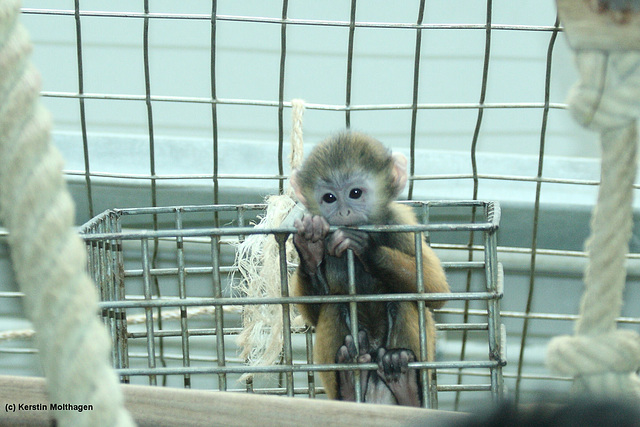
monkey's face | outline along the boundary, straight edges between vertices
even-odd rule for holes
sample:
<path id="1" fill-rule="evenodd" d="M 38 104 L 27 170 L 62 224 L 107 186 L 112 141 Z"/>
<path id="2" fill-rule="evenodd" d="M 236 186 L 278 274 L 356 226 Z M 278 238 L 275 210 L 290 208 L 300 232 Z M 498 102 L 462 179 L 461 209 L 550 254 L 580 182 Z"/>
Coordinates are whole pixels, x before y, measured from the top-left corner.
<path id="1" fill-rule="evenodd" d="M 345 226 L 366 224 L 369 220 L 370 216 L 374 209 L 376 202 L 375 186 L 372 178 L 364 174 L 356 174 L 348 176 L 335 177 L 328 181 L 320 180 L 314 188 L 314 198 L 318 204 L 320 212 L 330 225 Z"/>

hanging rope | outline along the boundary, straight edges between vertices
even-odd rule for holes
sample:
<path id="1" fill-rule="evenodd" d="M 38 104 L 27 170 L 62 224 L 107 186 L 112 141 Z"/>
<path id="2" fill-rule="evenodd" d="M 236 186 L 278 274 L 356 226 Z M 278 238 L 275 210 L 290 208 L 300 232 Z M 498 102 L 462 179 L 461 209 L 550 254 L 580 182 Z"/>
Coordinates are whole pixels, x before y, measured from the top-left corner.
<path id="1" fill-rule="evenodd" d="M 617 330 L 615 319 L 620 315 L 626 276 L 625 262 L 632 230 L 632 197 L 637 165 L 636 157 L 637 145 L 636 121 L 640 114 L 640 52 L 616 52 L 589 50 L 578 50 L 575 55 L 582 80 L 571 90 L 569 103 L 576 120 L 584 126 L 599 132 L 602 151 L 601 180 L 597 204 L 592 216 L 590 237 L 587 242 L 588 264 L 584 277 L 585 289 L 580 308 L 580 317 L 575 326 L 575 335 L 554 338 L 549 345 L 547 363 L 552 370 L 575 378 L 574 391 L 611 395 L 623 398 L 640 398 L 640 379 L 636 373 L 640 366 L 640 336 L 632 330 Z"/>
<path id="2" fill-rule="evenodd" d="M 133 421 L 123 407 L 123 400 L 118 380 L 109 363 L 110 341 L 105 329 L 98 319 L 97 294 L 95 286 L 85 272 L 85 251 L 83 243 L 73 230 L 74 206 L 63 179 L 61 155 L 50 143 L 50 116 L 39 103 L 40 77 L 28 59 L 31 47 L 27 32 L 18 22 L 20 4 L 19 0 L 0 0 L 0 219 L 8 229 L 12 260 L 17 280 L 25 296 L 25 308 L 37 331 L 37 343 L 47 381 L 47 387 L 51 403 L 93 405 L 93 411 L 52 411 L 60 425 L 87 426 L 133 425 Z"/>
<path id="3" fill-rule="evenodd" d="M 282 294 L 280 282 L 281 278 L 278 260 L 279 254 L 278 244 L 272 235 L 255 234 L 248 237 L 237 246 L 235 263 L 242 278 L 234 286 L 241 294 L 251 297 L 280 297 Z M 282 306 L 277 304 L 245 305 L 242 315 L 243 329 L 238 338 L 238 344 L 241 350 L 240 356 L 246 360 L 249 366 L 268 366 L 278 363 L 283 353 L 283 323 Z M 284 222 L 298 211 L 293 190 L 288 185 L 283 195 L 273 195 L 266 198 L 266 213 L 256 228 L 274 228 L 285 226 Z M 297 99 L 291 101 L 292 107 L 291 152 L 289 159 L 291 170 L 298 168 L 302 162 L 303 152 L 302 122 L 304 110 L 304 101 Z M 291 243 L 286 244 L 287 264 L 297 262 L 297 253 Z M 300 315 L 292 310 L 291 327 L 303 328 L 304 323 Z M 241 380 L 253 379 L 254 374 L 248 373 L 241 376 Z"/>

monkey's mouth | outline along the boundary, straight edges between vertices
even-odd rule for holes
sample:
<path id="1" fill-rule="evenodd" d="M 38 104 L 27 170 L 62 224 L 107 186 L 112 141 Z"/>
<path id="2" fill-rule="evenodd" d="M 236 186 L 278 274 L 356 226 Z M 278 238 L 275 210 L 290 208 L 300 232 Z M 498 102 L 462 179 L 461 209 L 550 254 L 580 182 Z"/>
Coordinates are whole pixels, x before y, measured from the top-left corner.
<path id="1" fill-rule="evenodd" d="M 349 227 L 353 227 L 357 226 L 366 225 L 366 221 L 359 219 L 348 218 L 342 219 L 336 218 L 330 222 L 330 225 L 334 226 Z"/>

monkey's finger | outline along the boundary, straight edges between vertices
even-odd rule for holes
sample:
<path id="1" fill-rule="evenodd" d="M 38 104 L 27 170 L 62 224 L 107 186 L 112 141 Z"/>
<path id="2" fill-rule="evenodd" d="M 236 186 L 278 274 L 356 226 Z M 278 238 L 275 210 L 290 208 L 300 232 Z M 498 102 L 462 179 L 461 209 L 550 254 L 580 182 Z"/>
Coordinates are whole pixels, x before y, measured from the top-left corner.
<path id="1" fill-rule="evenodd" d="M 401 373 L 400 359 L 400 355 L 398 352 L 394 352 L 391 356 L 390 368 L 391 374 L 393 381 L 398 381 L 399 378 Z"/>
<path id="2" fill-rule="evenodd" d="M 328 235 L 330 227 L 330 225 L 326 219 L 324 218 L 322 218 L 322 223 L 323 227 L 322 229 L 323 237 L 327 238 L 325 237 Z"/>
<path id="3" fill-rule="evenodd" d="M 341 241 L 337 240 L 333 241 L 329 251 L 330 255 L 333 251 L 333 256 L 337 257 L 341 257 L 347 249 L 352 249 L 356 255 L 360 255 L 360 248 L 357 247 L 351 239 L 347 238 Z"/>
<path id="4" fill-rule="evenodd" d="M 378 366 L 379 366 L 378 370 L 378 374 L 383 377 L 385 381 L 389 379 L 391 374 L 390 367 L 390 358 L 388 354 L 386 354 L 386 349 L 380 347 L 377 352 Z"/>
<path id="5" fill-rule="evenodd" d="M 363 246 L 367 245 L 370 239 L 370 234 L 366 231 L 351 229 L 342 229 L 345 236 L 350 238 L 352 241 L 357 242 L 358 245 Z"/>
<path id="6" fill-rule="evenodd" d="M 312 236 L 311 238 L 313 242 L 316 242 L 324 239 L 328 232 L 328 224 L 324 218 L 320 216 L 314 216 L 311 221 L 311 228 Z"/>
<path id="7" fill-rule="evenodd" d="M 357 351 L 354 339 L 351 335 L 347 335 L 345 338 L 345 346 L 347 349 L 349 353 L 349 355 L 351 359 L 355 359 L 357 355 Z"/>
<path id="8" fill-rule="evenodd" d="M 369 345 L 368 336 L 365 330 L 360 330 L 358 334 L 358 340 L 360 357 L 361 356 L 365 354 L 368 354 L 369 349 Z"/>
<path id="9" fill-rule="evenodd" d="M 333 256 L 337 256 L 336 253 L 336 249 L 339 244 L 343 241 L 342 232 L 341 230 L 338 230 L 332 234 L 329 239 L 327 243 L 327 250 L 329 254 Z"/>
<path id="10" fill-rule="evenodd" d="M 341 346 L 336 354 L 335 361 L 337 363 L 348 363 L 352 361 L 350 357 L 349 352 L 347 348 L 348 347 L 344 345 L 342 346 Z"/>
<path id="11" fill-rule="evenodd" d="M 400 370 L 401 374 L 405 374 L 409 369 L 408 364 L 415 361 L 415 356 L 412 351 L 402 351 L 400 354 Z"/>
<path id="12" fill-rule="evenodd" d="M 301 219 L 297 219 L 294 221 L 294 225 L 297 229 L 299 237 L 307 240 L 311 239 L 309 233 L 310 231 L 310 223 L 311 219 L 309 215 L 304 215 Z"/>

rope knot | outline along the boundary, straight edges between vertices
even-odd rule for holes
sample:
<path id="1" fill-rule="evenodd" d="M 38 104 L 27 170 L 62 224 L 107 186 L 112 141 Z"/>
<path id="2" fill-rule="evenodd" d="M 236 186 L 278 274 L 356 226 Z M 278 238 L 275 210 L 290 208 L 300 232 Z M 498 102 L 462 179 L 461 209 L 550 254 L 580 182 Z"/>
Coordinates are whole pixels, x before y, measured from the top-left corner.
<path id="1" fill-rule="evenodd" d="M 597 130 L 602 130 L 627 126 L 640 116 L 640 52 L 610 52 L 591 50 L 584 50 L 576 52 L 576 60 L 581 79 L 572 89 L 569 95 L 570 108 L 576 120 L 584 126 Z"/>
<path id="2" fill-rule="evenodd" d="M 616 373 L 628 375 L 640 368 L 640 337 L 636 332 L 629 330 L 614 330 L 607 333 L 591 335 L 560 336 L 551 340 L 548 348 L 547 363 L 552 370 L 560 374 L 576 377 L 580 376 Z"/>

